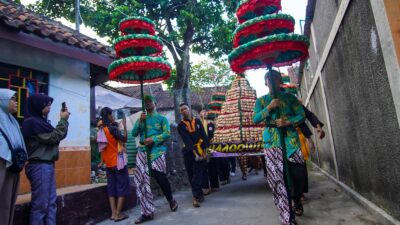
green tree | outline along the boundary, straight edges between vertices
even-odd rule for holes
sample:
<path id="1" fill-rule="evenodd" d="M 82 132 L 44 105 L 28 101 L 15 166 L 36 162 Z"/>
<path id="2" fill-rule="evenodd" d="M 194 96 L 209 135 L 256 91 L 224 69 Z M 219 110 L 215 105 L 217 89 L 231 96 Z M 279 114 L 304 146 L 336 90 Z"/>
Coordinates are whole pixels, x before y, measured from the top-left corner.
<path id="1" fill-rule="evenodd" d="M 232 72 L 229 66 L 226 62 L 216 61 L 209 59 L 203 60 L 198 63 L 191 66 L 191 78 L 189 82 L 190 91 L 197 93 L 201 103 L 202 107 L 206 106 L 207 100 L 202 98 L 202 92 L 204 91 L 204 87 L 216 87 L 227 86 L 231 84 L 235 77 Z M 171 78 L 164 82 L 167 86 L 168 90 L 172 93 L 176 90 L 172 89 L 177 78 L 176 74 L 176 70 L 173 70 L 171 74 Z"/>
<path id="2" fill-rule="evenodd" d="M 173 87 L 174 91 L 175 117 L 176 121 L 179 122 L 179 115 L 178 106 L 180 102 L 186 102 L 190 103 L 189 93 L 190 69 L 190 53 L 207 54 L 214 58 L 219 58 L 231 51 L 232 45 L 232 33 L 235 26 L 235 20 L 233 14 L 236 1 L 220 0 L 113 0 L 81 0 L 80 9 L 81 16 L 85 25 L 91 27 L 101 36 L 109 36 L 112 40 L 119 36 L 117 28 L 118 22 L 127 15 L 141 15 L 149 18 L 156 22 L 157 26 L 158 36 L 162 38 L 173 58 L 176 68 L 176 77 Z M 63 17 L 70 21 L 74 22 L 74 4 L 75 0 L 41 0 L 29 7 L 36 12 L 46 15 L 53 18 Z"/>
<path id="3" fill-rule="evenodd" d="M 225 86 L 230 85 L 234 78 L 234 77 L 228 64 L 224 62 L 218 61 L 214 61 L 210 59 L 206 59 L 208 60 L 203 60 L 198 63 L 191 66 L 191 78 L 189 81 L 189 86 L 191 91 L 197 92 L 201 91 L 203 87 L 212 87 Z M 171 78 L 164 82 L 167 86 L 168 90 L 173 91 L 175 90 L 173 88 L 177 78 L 176 71 L 177 70 L 173 70 L 171 74 Z"/>

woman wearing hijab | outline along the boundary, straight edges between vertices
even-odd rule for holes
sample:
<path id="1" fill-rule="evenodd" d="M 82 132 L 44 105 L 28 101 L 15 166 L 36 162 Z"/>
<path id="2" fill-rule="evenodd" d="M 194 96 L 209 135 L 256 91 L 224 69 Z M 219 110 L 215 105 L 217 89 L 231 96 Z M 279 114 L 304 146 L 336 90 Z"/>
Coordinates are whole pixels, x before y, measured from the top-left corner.
<path id="1" fill-rule="evenodd" d="M 66 137 L 68 129 L 68 123 L 69 113 L 67 109 L 60 113 L 60 120 L 55 128 L 48 122 L 47 117 L 51 109 L 53 98 L 43 94 L 34 94 L 28 98 L 28 115 L 23 122 L 22 131 L 25 141 L 28 153 L 28 163 L 25 169 L 26 173 L 31 185 L 32 195 L 30 217 L 30 225 L 42 224 L 47 225 L 56 225 L 56 213 L 57 209 L 56 200 L 57 199 L 55 177 L 55 161 L 57 161 L 59 156 L 59 143 Z"/>
<path id="2" fill-rule="evenodd" d="M 17 121 L 12 115 L 12 114 L 17 112 L 18 108 L 18 103 L 16 99 L 14 91 L 7 89 L 0 89 L 0 127 L 2 131 L 0 134 L 0 197 L 0 224 L 9 225 L 13 224 L 14 206 L 17 194 L 19 182 L 19 173 L 12 172 L 8 169 L 12 164 L 12 157 L 11 153 L 12 149 L 9 148 L 8 144 L 3 144 L 9 141 L 13 149 L 20 148 L 25 149 L 24 140 Z"/>
<path id="3" fill-rule="evenodd" d="M 110 219 L 116 222 L 124 220 L 129 217 L 121 212 L 123 208 L 126 196 L 129 194 L 129 176 L 127 166 L 123 167 L 122 169 L 118 169 L 117 165 L 118 155 L 121 151 L 120 146 L 127 142 L 127 136 L 126 121 L 127 120 L 123 119 L 124 132 L 123 136 L 119 129 L 118 123 L 116 123 L 112 115 L 112 109 L 106 107 L 101 110 L 101 117 L 102 119 L 99 123 L 99 129 L 103 129 L 105 135 L 107 139 L 107 145 L 103 148 L 101 152 L 102 156 L 102 161 L 106 164 L 107 182 L 107 190 L 109 198 L 110 207 L 112 212 L 111 218 Z"/>

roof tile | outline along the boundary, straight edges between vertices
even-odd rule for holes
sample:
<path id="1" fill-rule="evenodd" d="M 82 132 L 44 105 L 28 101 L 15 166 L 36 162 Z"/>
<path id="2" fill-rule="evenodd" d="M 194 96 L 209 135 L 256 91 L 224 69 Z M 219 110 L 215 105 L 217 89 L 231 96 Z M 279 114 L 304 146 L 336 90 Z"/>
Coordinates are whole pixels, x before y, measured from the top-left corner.
<path id="1" fill-rule="evenodd" d="M 27 19 L 25 15 L 22 15 L 18 16 L 18 19 L 23 22 Z"/>
<path id="2" fill-rule="evenodd" d="M 55 21 L 43 16 L 35 14 L 22 6 L 17 4 L 0 0 L 0 24 L 21 30 L 23 32 L 28 33 L 32 33 L 41 37 L 50 39 L 57 42 L 61 42 L 99 54 L 103 54 L 111 58 L 115 58 L 115 52 L 108 46 L 102 44 L 96 40 L 79 33 L 68 27 L 63 25 L 59 22 Z"/>

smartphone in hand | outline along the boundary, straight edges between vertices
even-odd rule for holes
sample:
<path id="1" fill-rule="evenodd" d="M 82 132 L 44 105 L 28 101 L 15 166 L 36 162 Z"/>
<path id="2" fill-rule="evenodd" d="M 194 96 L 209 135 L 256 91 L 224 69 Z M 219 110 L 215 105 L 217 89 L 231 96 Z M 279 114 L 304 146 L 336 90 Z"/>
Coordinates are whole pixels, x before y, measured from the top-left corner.
<path id="1" fill-rule="evenodd" d="M 67 103 L 63 102 L 62 103 L 61 111 L 64 112 L 66 111 L 66 104 Z"/>

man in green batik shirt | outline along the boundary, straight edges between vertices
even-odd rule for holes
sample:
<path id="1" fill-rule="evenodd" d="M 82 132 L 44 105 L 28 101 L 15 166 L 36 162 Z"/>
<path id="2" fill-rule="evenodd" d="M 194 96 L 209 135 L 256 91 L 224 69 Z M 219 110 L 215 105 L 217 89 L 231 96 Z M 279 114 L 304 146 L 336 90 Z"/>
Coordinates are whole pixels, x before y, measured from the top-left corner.
<path id="1" fill-rule="evenodd" d="M 295 203 L 295 210 L 297 215 L 302 214 L 303 210 L 300 199 L 304 183 L 303 174 L 304 176 L 304 160 L 301 151 L 299 138 L 295 127 L 305 120 L 305 114 L 301 104 L 295 96 L 281 89 L 282 79 L 281 74 L 274 70 L 271 75 L 268 71 L 265 77 L 265 83 L 269 90 L 274 90 L 274 99 L 270 93 L 257 99 L 254 110 L 253 122 L 257 124 L 263 122 L 266 126 L 263 132 L 264 147 L 267 170 L 267 180 L 269 185 L 274 193 L 275 202 L 280 212 L 280 219 L 284 225 L 289 225 L 296 224 L 295 216 L 291 207 L 291 195 L 293 195 L 293 199 Z M 283 130 L 284 147 L 281 143 L 279 129 Z M 284 178 L 288 173 L 291 180 L 286 183 Z M 293 185 L 293 190 L 288 189 L 290 181 Z M 285 148 L 287 154 L 283 154 Z M 270 80 L 267 76 L 271 76 Z"/>
<path id="2" fill-rule="evenodd" d="M 154 208 L 153 197 L 150 186 L 149 163 L 151 166 L 151 174 L 155 179 L 161 188 L 165 196 L 169 203 L 171 211 L 176 211 L 178 207 L 177 203 L 173 198 L 169 181 L 166 176 L 166 162 L 165 155 L 167 148 L 164 144 L 165 141 L 170 138 L 170 126 L 167 118 L 157 113 L 155 106 L 156 101 L 153 96 L 145 96 L 144 98 L 147 114 L 143 112 L 140 117 L 136 122 L 132 131 L 132 136 L 135 137 L 140 135 L 140 147 L 139 145 L 136 161 L 136 170 L 134 178 L 137 187 L 136 191 L 138 196 L 141 208 L 141 215 L 135 222 L 135 224 L 139 224 L 154 218 Z M 147 151 L 150 150 L 150 162 L 148 162 Z M 145 123 L 147 135 L 145 138 Z"/>

